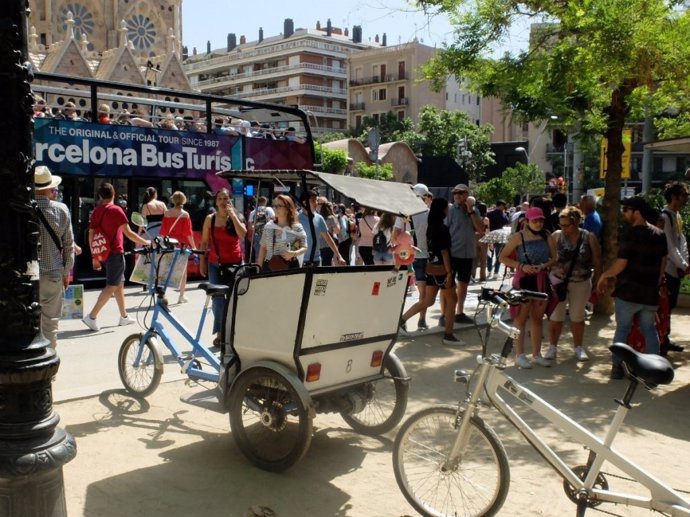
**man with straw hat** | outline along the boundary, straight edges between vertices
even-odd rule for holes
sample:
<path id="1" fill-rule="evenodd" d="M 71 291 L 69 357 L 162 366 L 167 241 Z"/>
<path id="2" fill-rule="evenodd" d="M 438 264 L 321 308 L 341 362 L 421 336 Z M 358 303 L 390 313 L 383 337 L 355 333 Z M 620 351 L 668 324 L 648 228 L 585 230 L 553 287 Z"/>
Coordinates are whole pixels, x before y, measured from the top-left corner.
<path id="1" fill-rule="evenodd" d="M 57 347 L 58 322 L 62 314 L 65 290 L 69 284 L 69 275 L 74 262 L 74 243 L 70 212 L 65 204 L 50 199 L 61 182 L 61 178 L 52 174 L 47 166 L 36 166 L 34 174 L 35 193 L 37 213 L 39 217 L 39 269 L 40 275 L 39 290 L 41 309 L 41 327 L 43 334 L 50 342 L 52 347 Z"/>

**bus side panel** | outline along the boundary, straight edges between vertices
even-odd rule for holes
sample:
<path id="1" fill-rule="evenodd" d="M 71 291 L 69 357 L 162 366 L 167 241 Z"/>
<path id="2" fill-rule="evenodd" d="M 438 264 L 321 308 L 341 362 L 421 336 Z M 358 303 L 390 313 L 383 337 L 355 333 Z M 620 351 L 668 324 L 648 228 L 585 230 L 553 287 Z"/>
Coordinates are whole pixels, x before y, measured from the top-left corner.
<path id="1" fill-rule="evenodd" d="M 247 168 L 262 170 L 275 169 L 313 169 L 313 159 L 311 146 L 306 143 L 300 143 L 291 141 L 277 140 L 271 140 L 255 138 L 246 138 L 245 145 L 247 160 Z"/>

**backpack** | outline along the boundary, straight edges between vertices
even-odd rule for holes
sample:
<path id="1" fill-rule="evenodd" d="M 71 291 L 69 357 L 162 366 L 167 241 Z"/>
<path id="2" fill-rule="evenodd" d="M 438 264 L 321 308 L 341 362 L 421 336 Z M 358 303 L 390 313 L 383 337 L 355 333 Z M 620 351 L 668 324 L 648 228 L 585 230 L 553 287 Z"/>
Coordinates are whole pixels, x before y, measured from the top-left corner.
<path id="1" fill-rule="evenodd" d="M 389 243 L 387 238 L 383 230 L 379 229 L 377 233 L 374 235 L 373 242 L 373 250 L 380 253 L 386 253 L 389 247 Z"/>
<path id="2" fill-rule="evenodd" d="M 256 237 L 261 238 L 265 226 L 268 221 L 268 213 L 266 207 L 258 207 L 255 214 L 254 221 L 254 233 Z"/>

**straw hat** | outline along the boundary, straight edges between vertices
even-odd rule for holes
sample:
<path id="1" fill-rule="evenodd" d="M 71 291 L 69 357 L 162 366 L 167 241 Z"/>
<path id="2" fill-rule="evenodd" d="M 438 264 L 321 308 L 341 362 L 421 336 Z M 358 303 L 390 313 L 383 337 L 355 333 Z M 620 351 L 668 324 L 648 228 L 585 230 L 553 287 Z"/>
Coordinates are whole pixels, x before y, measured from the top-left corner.
<path id="1" fill-rule="evenodd" d="M 34 174 L 35 190 L 42 190 L 51 189 L 60 185 L 62 178 L 56 175 L 52 175 L 50 169 L 46 166 L 41 165 L 36 167 Z"/>

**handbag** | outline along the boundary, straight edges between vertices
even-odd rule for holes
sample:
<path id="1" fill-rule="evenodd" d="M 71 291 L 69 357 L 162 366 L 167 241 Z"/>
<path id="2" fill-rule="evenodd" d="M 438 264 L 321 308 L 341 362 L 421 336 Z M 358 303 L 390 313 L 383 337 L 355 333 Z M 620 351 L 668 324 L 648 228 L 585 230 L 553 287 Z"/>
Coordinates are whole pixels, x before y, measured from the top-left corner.
<path id="1" fill-rule="evenodd" d="M 103 214 L 100 221 L 92 231 L 92 236 L 89 244 L 92 257 L 92 267 L 96 270 L 101 270 L 101 263 L 105 262 L 110 254 L 111 248 L 111 244 L 110 242 L 101 228 L 101 224 L 107 212 L 107 207 L 103 209 Z"/>
<path id="2" fill-rule="evenodd" d="M 584 235 L 582 231 L 580 231 L 577 243 L 573 253 L 568 272 L 565 278 L 561 282 L 557 283 L 551 282 L 552 295 L 553 295 L 557 298 L 559 302 L 565 301 L 567 297 L 567 288 L 570 277 L 572 274 L 583 241 Z"/>
<path id="3" fill-rule="evenodd" d="M 285 270 L 290 268 L 290 263 L 293 262 L 285 259 L 279 255 L 273 255 L 268 262 L 268 270 L 272 272 Z"/>
<path id="4" fill-rule="evenodd" d="M 447 272 L 444 263 L 435 263 L 427 262 L 425 271 L 428 276 L 443 276 L 447 275 Z"/>

